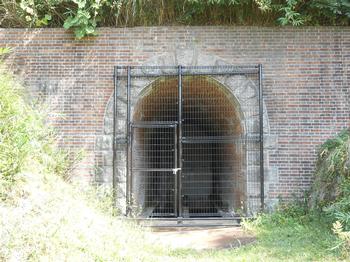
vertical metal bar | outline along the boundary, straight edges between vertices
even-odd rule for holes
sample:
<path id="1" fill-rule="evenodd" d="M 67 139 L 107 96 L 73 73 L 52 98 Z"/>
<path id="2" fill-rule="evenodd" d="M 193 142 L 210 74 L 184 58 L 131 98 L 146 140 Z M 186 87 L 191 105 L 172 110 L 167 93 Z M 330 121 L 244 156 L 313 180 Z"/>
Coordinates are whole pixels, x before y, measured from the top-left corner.
<path id="1" fill-rule="evenodd" d="M 264 143 L 263 136 L 264 132 L 263 119 L 263 96 L 262 75 L 262 66 L 263 65 L 259 64 L 259 124 L 260 130 L 259 134 L 260 140 L 259 138 L 260 144 L 260 188 L 261 208 L 262 212 L 264 209 L 264 193 L 265 195 L 264 188 Z"/>
<path id="2" fill-rule="evenodd" d="M 179 172 L 177 172 L 178 178 L 178 216 L 180 217 L 184 216 L 181 214 L 183 213 L 182 206 L 183 197 L 182 194 L 182 160 L 183 162 L 182 155 L 182 98 L 182 67 L 180 64 L 178 67 L 178 156 L 179 154 L 178 160 L 178 164 Z"/>
<path id="3" fill-rule="evenodd" d="M 114 80 L 113 100 L 113 149 L 113 168 L 112 173 L 113 171 L 112 178 L 112 188 L 113 204 L 113 208 L 116 208 L 116 196 L 117 198 L 116 191 L 116 152 L 117 148 L 116 143 L 116 131 L 117 111 L 117 84 L 118 78 L 117 80 L 118 74 L 118 68 L 116 65 L 114 68 L 113 82 Z"/>
<path id="4" fill-rule="evenodd" d="M 129 206 L 128 211 L 130 216 L 132 213 L 132 208 L 134 204 L 133 203 L 132 194 L 133 186 L 132 188 L 133 174 L 133 164 L 132 166 L 133 160 L 133 146 L 135 128 L 130 123 L 129 127 L 129 131 L 128 135 L 130 138 L 128 156 L 128 162 L 129 184 L 129 189 L 128 187 L 129 195 Z M 129 152 L 130 150 L 130 154 Z"/>
<path id="5" fill-rule="evenodd" d="M 177 173 L 178 173 L 177 171 L 174 175 L 174 215 L 177 216 L 178 214 L 178 177 Z M 178 134 L 176 126 L 172 129 L 174 129 L 174 166 L 175 170 L 177 170 L 178 164 L 178 155 L 177 157 L 178 151 L 177 149 L 178 145 L 178 141 L 177 143 L 178 138 Z"/>
<path id="6" fill-rule="evenodd" d="M 127 127 L 126 125 L 127 131 L 127 148 L 126 161 L 127 165 L 126 170 L 126 187 L 127 194 L 126 192 L 127 198 L 127 215 L 129 215 L 131 210 L 132 204 L 132 175 L 130 171 L 130 162 L 131 150 L 130 152 L 131 146 L 130 148 L 131 142 L 131 137 L 130 133 L 131 129 L 130 119 L 131 105 L 130 97 L 131 73 L 131 68 L 129 65 L 127 68 Z"/>

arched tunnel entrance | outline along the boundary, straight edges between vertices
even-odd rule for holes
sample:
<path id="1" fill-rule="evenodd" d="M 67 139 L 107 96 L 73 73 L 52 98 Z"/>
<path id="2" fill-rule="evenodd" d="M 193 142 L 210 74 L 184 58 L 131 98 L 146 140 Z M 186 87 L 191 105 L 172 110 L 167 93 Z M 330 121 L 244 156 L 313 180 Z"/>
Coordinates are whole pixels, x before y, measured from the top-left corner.
<path id="1" fill-rule="evenodd" d="M 179 81 L 177 77 L 161 77 L 152 82 L 142 93 L 132 112 L 131 169 L 133 179 L 132 184 L 132 198 L 133 204 L 141 217 L 170 217 L 174 216 L 189 217 L 223 217 L 239 215 L 239 211 L 244 211 L 247 196 L 246 187 L 246 150 L 244 142 L 244 128 L 239 103 L 226 87 L 210 76 L 184 76 L 181 80 L 182 93 L 179 97 Z"/>

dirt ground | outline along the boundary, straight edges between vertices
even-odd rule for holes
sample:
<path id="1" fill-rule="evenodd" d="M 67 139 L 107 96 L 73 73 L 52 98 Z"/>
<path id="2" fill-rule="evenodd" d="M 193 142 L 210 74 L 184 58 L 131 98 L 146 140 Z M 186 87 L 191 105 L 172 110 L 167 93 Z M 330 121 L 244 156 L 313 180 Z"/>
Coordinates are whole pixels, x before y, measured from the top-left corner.
<path id="1" fill-rule="evenodd" d="M 252 235 L 247 233 L 240 227 L 221 227 L 219 228 L 176 228 L 154 229 L 149 233 L 149 239 L 155 243 L 169 246 L 173 248 L 189 248 L 198 250 L 211 249 L 231 248 L 235 248 L 251 243 L 255 241 L 255 237 Z"/>

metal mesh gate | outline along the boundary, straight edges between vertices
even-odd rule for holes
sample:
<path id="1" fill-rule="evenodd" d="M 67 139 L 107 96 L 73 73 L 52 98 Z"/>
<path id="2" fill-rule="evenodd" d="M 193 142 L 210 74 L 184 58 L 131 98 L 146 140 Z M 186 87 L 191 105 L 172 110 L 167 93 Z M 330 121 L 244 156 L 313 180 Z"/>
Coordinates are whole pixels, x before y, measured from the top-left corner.
<path id="1" fill-rule="evenodd" d="M 143 194 L 142 207 L 143 216 L 147 215 L 160 216 L 176 216 L 176 177 L 173 173 L 173 169 L 177 166 L 177 148 L 176 144 L 177 138 L 176 126 L 169 124 L 160 124 L 144 123 L 133 125 L 131 146 L 132 154 L 132 175 L 138 178 L 139 182 L 133 190 L 135 192 L 142 190 Z"/>
<path id="2" fill-rule="evenodd" d="M 123 143 L 125 151 L 125 162 L 118 163 L 118 157 L 114 153 L 114 170 L 125 164 L 127 188 L 127 205 L 129 214 L 135 214 L 140 217 L 181 217 L 185 218 L 206 217 L 235 217 L 245 215 L 262 207 L 264 202 L 263 171 L 263 135 L 261 65 L 253 66 L 181 67 L 115 67 L 114 126 L 114 150 Z M 256 103 L 240 101 L 235 97 L 235 92 L 244 92 L 245 85 L 241 83 L 250 83 L 250 89 L 253 85 L 252 95 L 256 95 Z M 232 81 L 229 87 L 224 83 Z M 114 177 L 114 184 L 118 183 Z"/>

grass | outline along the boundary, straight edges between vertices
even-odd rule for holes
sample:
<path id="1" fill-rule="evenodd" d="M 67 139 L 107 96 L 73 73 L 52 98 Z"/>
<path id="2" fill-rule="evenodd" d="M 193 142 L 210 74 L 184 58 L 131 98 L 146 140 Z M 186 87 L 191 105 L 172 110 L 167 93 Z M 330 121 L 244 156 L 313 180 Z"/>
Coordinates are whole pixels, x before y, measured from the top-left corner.
<path id="1" fill-rule="evenodd" d="M 249 230 L 255 233 L 257 237 L 257 242 L 237 249 L 227 250 L 199 252 L 187 251 L 173 251 L 172 254 L 182 258 L 188 258 L 192 257 L 201 260 L 209 259 L 211 261 L 346 261 L 350 258 L 345 255 L 341 255 L 340 251 L 336 249 L 331 249 L 339 242 L 338 238 L 334 236 L 329 228 L 329 224 L 324 221 L 317 219 L 302 223 L 294 219 L 289 219 L 285 223 L 281 223 L 274 219 L 276 214 L 260 216 L 256 221 L 250 222 L 245 222 L 244 226 Z"/>
<path id="2" fill-rule="evenodd" d="M 350 258 L 341 254 L 340 250 L 331 248 L 339 244 L 339 239 L 332 233 L 326 220 L 316 215 L 311 215 L 295 218 L 287 216 L 280 212 L 268 215 L 261 215 L 256 220 L 244 223 L 244 227 L 257 236 L 257 242 L 237 249 L 214 250 L 208 251 L 197 251 L 186 249 L 172 249 L 149 242 L 147 238 L 147 229 L 143 229 L 133 224 L 120 221 L 111 215 L 109 194 L 105 194 L 101 189 L 97 190 L 90 186 L 68 183 L 53 174 L 27 173 L 21 174 L 22 179 L 12 191 L 12 197 L 0 203 L 0 261 L 40 261 L 44 260 L 53 261 L 342 261 Z"/>
<path id="3" fill-rule="evenodd" d="M 29 261 L 47 260 L 52 261 L 91 261 L 132 260 L 131 256 L 138 260 L 144 260 L 144 250 L 154 253 L 152 246 L 145 246 L 142 232 L 133 225 L 120 222 L 97 206 L 96 194 L 92 199 L 92 192 L 81 186 L 68 184 L 58 177 L 51 175 L 25 173 L 21 175 L 24 181 L 21 186 L 17 185 L 12 197 L 8 200 L 0 203 L 0 260 Z M 140 250 L 139 247 L 145 247 Z"/>

